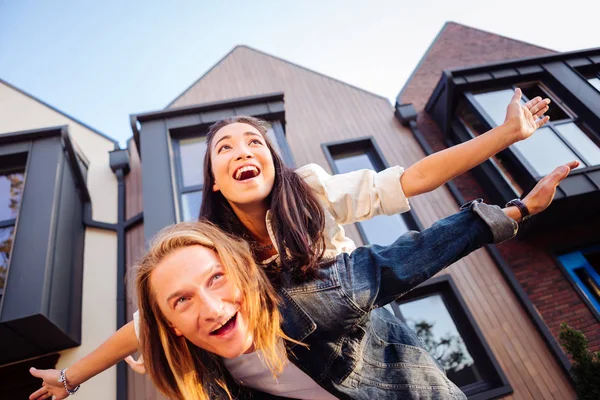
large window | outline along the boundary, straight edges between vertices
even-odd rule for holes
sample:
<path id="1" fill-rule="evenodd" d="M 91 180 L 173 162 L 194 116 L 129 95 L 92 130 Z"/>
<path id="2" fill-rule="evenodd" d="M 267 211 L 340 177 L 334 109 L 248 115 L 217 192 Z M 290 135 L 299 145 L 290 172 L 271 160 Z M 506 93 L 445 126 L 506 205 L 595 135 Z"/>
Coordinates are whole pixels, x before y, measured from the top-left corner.
<path id="1" fill-rule="evenodd" d="M 564 254 L 558 257 L 569 277 L 579 292 L 596 315 L 600 315 L 600 246 Z"/>
<path id="2" fill-rule="evenodd" d="M 24 174 L 22 169 L 6 169 L 0 172 L 0 298 L 3 294 L 7 276 L 10 255 L 13 241 L 15 224 L 18 213 L 22 195 Z"/>
<path id="3" fill-rule="evenodd" d="M 523 90 L 523 103 L 537 96 L 548 97 L 552 100 L 549 112 L 550 122 L 540 129 L 529 139 L 515 143 L 511 148 L 518 154 L 519 158 L 533 176 L 538 178 L 552 171 L 557 165 L 574 160 L 580 161 L 580 168 L 600 165 L 600 139 L 578 119 L 576 115 L 569 109 L 543 85 L 539 83 L 517 85 Z M 507 89 L 477 93 L 467 93 L 467 97 L 479 112 L 491 126 L 497 126 L 504 122 L 507 106 L 514 92 L 515 87 Z"/>
<path id="4" fill-rule="evenodd" d="M 381 154 L 378 150 L 373 140 L 369 138 L 359 140 L 339 143 L 327 144 L 323 145 L 324 150 L 335 173 L 346 173 L 362 169 L 371 169 L 379 172 L 387 167 Z M 392 243 L 401 235 L 411 229 L 414 229 L 414 222 L 411 217 L 406 219 L 401 215 L 394 215 L 390 216 L 382 215 L 358 223 L 356 224 L 364 243 L 387 245 Z"/>
<path id="5" fill-rule="evenodd" d="M 508 393 L 511 389 L 485 341 L 475 324 L 451 279 L 445 276 L 433 280 L 419 287 L 391 305 L 395 315 L 406 323 L 419 337 L 428 351 L 446 371 L 448 377 L 469 396 L 478 395 L 478 398 L 486 398 Z"/>
<path id="6" fill-rule="evenodd" d="M 192 221 L 198 218 L 204 186 L 203 174 L 204 156 L 207 149 L 205 133 L 197 134 L 190 135 L 174 135 L 173 146 L 176 167 L 179 192 L 180 212 L 180 221 Z M 267 135 L 276 152 L 281 156 L 288 165 L 293 164 L 285 139 L 283 132 L 283 127 L 279 121 L 273 121 L 268 124 L 267 131 Z M 209 127 L 203 127 L 196 131 L 205 132 Z"/>

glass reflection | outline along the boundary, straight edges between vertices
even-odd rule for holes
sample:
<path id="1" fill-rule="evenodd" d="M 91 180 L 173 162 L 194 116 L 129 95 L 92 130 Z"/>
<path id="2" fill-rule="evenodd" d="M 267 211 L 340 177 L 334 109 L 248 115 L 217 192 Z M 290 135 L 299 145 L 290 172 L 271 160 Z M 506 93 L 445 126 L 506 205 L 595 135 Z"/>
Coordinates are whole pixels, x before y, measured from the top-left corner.
<path id="1" fill-rule="evenodd" d="M 596 88 L 596 90 L 600 91 L 600 79 L 595 77 L 594 78 L 590 78 L 588 81 L 590 84 Z"/>
<path id="2" fill-rule="evenodd" d="M 540 177 L 549 173 L 557 166 L 574 160 L 581 161 L 553 131 L 547 127 L 542 127 L 537 130 L 537 132 L 527 139 L 516 143 L 513 146 L 524 156 L 534 169 L 534 174 Z M 582 168 L 585 164 L 581 163 L 578 168 Z"/>
<path id="3" fill-rule="evenodd" d="M 399 215 L 385 216 L 387 215 L 381 215 L 358 223 L 364 231 L 366 241 L 371 244 L 388 245 L 392 243 L 401 235 L 409 230 L 403 218 Z M 372 161 L 368 154 L 361 152 L 356 152 L 352 153 L 347 153 L 342 157 L 334 157 L 335 163 L 340 173 L 345 173 L 363 169 L 375 169 Z"/>
<path id="4" fill-rule="evenodd" d="M 0 175 L 0 220 L 4 220 L 16 218 L 19 208 L 21 200 L 23 188 L 23 180 L 24 174 L 20 172 L 14 173 Z"/>
<path id="5" fill-rule="evenodd" d="M 571 122 L 566 124 L 556 125 L 555 127 L 569 143 L 574 148 L 585 158 L 588 166 L 599 165 L 600 163 L 600 149 L 575 123 Z"/>
<path id="6" fill-rule="evenodd" d="M 514 93 L 511 89 L 502 90 L 476 94 L 474 96 L 475 100 L 482 106 L 485 111 L 496 125 L 500 125 L 504 122 L 506 115 L 506 109 Z"/>
<path id="7" fill-rule="evenodd" d="M 8 268 L 9 264 L 9 258 L 13 240 L 13 235 L 14 227 L 9 227 L 7 228 L 0 229 L 0 293 L 5 286 L 7 275 Z"/>
<path id="8" fill-rule="evenodd" d="M 277 140 L 277 138 L 275 132 L 271 123 L 267 123 L 267 131 L 266 135 L 274 149 L 279 156 L 282 156 L 281 149 Z"/>
<path id="9" fill-rule="evenodd" d="M 204 158 L 207 146 L 206 141 L 206 136 L 184 139 L 179 141 L 179 147 L 182 176 L 183 178 L 183 187 L 199 185 L 203 183 L 203 168 Z"/>
<path id="10" fill-rule="evenodd" d="M 419 336 L 428 351 L 442 366 L 446 371 L 448 378 L 460 387 L 482 380 L 482 376 L 466 346 L 440 294 L 430 296 L 399 304 L 399 308 L 403 318 L 409 327 Z"/>
<path id="11" fill-rule="evenodd" d="M 201 204 L 202 191 L 195 191 L 191 192 L 182 194 L 182 215 L 183 221 L 196 221 L 199 215 L 200 208 Z"/>

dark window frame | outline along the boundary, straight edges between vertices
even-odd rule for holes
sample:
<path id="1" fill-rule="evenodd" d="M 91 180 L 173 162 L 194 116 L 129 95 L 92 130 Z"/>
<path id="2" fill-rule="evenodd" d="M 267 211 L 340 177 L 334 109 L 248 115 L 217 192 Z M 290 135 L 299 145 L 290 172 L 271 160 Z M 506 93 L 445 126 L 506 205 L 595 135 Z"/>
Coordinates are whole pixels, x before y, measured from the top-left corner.
<path id="1" fill-rule="evenodd" d="M 339 174 L 340 172 L 335 161 L 334 154 L 338 154 L 349 153 L 359 151 L 367 155 L 375 168 L 376 173 L 390 167 L 373 136 L 361 137 L 331 142 L 322 143 L 321 146 L 328 163 L 334 174 Z M 404 220 L 408 230 L 421 230 L 424 228 L 412 210 L 398 215 Z M 366 232 L 359 221 L 355 225 L 364 244 L 369 244 Z"/>
<path id="2" fill-rule="evenodd" d="M 396 317 L 402 319 L 398 305 L 403 303 L 434 295 L 439 293 L 466 347 L 477 365 L 489 380 L 478 382 L 461 387 L 470 400 L 484 400 L 498 398 L 512 393 L 513 389 L 474 318 L 459 291 L 453 279 L 450 275 L 445 274 L 428 280 L 407 294 L 390 304 Z"/>
<path id="3" fill-rule="evenodd" d="M 183 128 L 169 130 L 169 136 L 173 154 L 172 165 L 175 177 L 176 191 L 178 210 L 178 221 L 184 221 L 183 214 L 183 194 L 199 191 L 203 191 L 205 186 L 204 181 L 200 184 L 188 186 L 184 186 L 182 162 L 181 162 L 180 141 L 190 139 L 205 137 L 208 130 L 212 124 L 201 124 L 194 126 L 187 126 Z M 262 118 L 271 124 L 278 146 L 281 152 L 280 156 L 283 160 L 285 165 L 291 168 L 295 168 L 295 162 L 285 135 L 285 130 L 282 123 L 279 118 Z M 204 158 L 200 161 L 204 164 Z"/>
<path id="4" fill-rule="evenodd" d="M 579 278 L 575 277 L 572 271 L 569 266 L 565 266 L 563 262 L 560 260 L 559 255 L 555 255 L 554 257 L 556 265 L 558 265 L 561 270 L 574 289 L 595 318 L 600 322 L 600 307 L 597 308 L 590 300 L 584 290 L 580 287 L 579 283 Z M 595 245 L 597 246 L 592 246 L 581 249 L 575 249 L 562 253 L 562 255 L 579 252 L 584 253 L 592 251 L 600 251 L 600 245 Z"/>
<path id="5" fill-rule="evenodd" d="M 483 90 L 470 90 L 464 92 L 464 96 L 469 105 L 469 109 L 475 112 L 476 115 L 485 126 L 489 130 L 495 127 L 495 123 L 484 107 L 477 102 L 474 95 L 480 93 L 492 92 L 505 89 L 510 89 L 515 90 L 517 87 L 532 84 L 537 85 L 552 101 L 551 105 L 560 107 L 570 118 L 560 120 L 557 122 L 551 120 L 544 126 L 550 129 L 559 140 L 583 162 L 586 166 L 572 172 L 576 174 L 599 170 L 600 164 L 591 165 L 579 150 L 572 146 L 557 127 L 564 124 L 574 123 L 588 136 L 593 136 L 596 143 L 600 142 L 600 135 L 592 129 L 570 108 L 552 90 L 543 80 L 526 81 L 498 86 Z M 542 176 L 538 174 L 533 166 L 524 154 L 512 146 L 505 150 L 508 152 L 524 166 L 528 173 L 534 179 L 539 180 Z M 473 133 L 459 120 L 462 126 L 474 137 Z M 523 95 L 524 102 L 530 100 L 524 93 Z"/>

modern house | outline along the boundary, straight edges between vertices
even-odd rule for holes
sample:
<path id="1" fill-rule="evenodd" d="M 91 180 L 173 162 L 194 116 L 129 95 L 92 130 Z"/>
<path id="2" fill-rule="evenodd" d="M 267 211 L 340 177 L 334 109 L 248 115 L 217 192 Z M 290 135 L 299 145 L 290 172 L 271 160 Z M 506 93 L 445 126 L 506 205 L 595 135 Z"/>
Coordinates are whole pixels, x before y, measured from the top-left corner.
<path id="1" fill-rule="evenodd" d="M 518 145 L 442 188 L 411 199 L 411 212 L 346 226 L 346 232 L 357 244 L 388 243 L 404 231 L 426 228 L 439 219 L 455 213 L 463 202 L 479 196 L 499 205 L 528 191 L 550 166 L 574 156 L 583 163 L 559 188 L 556 204 L 539 217 L 525 223 L 518 238 L 506 244 L 486 247 L 458 262 L 389 307 L 418 332 L 452 379 L 473 399 L 511 398 L 536 399 L 575 399 L 574 389 L 568 374 L 569 360 L 557 343 L 558 325 L 564 321 L 586 333 L 594 350 L 600 348 L 599 212 L 600 165 L 600 49 L 569 53 L 556 52 L 450 22 L 443 27 L 399 95 L 395 107 L 388 99 L 246 46 L 239 45 L 162 110 L 131 115 L 132 138 L 125 150 L 115 150 L 114 141 L 4 83 L 0 84 L 0 133 L 0 156 L 7 160 L 2 186 L 7 205 L 2 227 L 6 238 L 15 237 L 0 312 L 1 352 L 12 351 L 0 364 L 0 384 L 6 375 L 25 382 L 28 365 L 65 367 L 97 345 L 130 317 L 136 305 L 130 288 L 123 287 L 125 272 L 142 252 L 146 241 L 165 225 L 197 218 L 203 186 L 202 163 L 208 126 L 227 116 L 253 115 L 270 121 L 269 136 L 288 165 L 295 168 L 314 161 L 333 173 L 365 168 L 380 170 L 392 165 L 409 166 L 430 153 L 485 132 L 502 121 L 509 91 L 518 84 L 528 98 L 541 93 L 553 98 L 552 122 L 529 143 Z M 162 399 L 147 379 L 121 366 L 81 386 L 82 399 Z M 58 169 L 43 168 L 45 174 L 57 171 L 51 189 L 35 179 L 36 142 L 53 139 L 54 146 L 43 147 Z M 22 235 L 33 219 L 47 219 L 47 230 L 36 229 L 35 236 Z M 26 212 L 35 200 L 53 204 L 33 206 L 35 218 Z M 39 281 L 33 301 L 25 288 Z M 33 252 L 33 240 L 46 244 L 43 251 Z M 52 195 L 28 195 L 41 190 Z M 36 113 L 55 117 L 31 118 Z M 27 308 L 13 305 L 24 300 Z M 48 162 L 45 154 L 38 163 Z"/>

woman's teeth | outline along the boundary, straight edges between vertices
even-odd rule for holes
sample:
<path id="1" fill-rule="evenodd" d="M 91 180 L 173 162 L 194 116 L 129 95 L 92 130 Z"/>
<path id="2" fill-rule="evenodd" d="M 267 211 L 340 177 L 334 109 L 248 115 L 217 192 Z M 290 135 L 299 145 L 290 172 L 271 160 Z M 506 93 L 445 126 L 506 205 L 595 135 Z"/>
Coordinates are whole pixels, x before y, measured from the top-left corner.
<path id="1" fill-rule="evenodd" d="M 245 166 L 238 169 L 235 174 L 235 179 L 237 180 L 241 180 L 242 178 L 247 179 L 257 176 L 259 172 L 257 168 L 253 166 Z"/>

